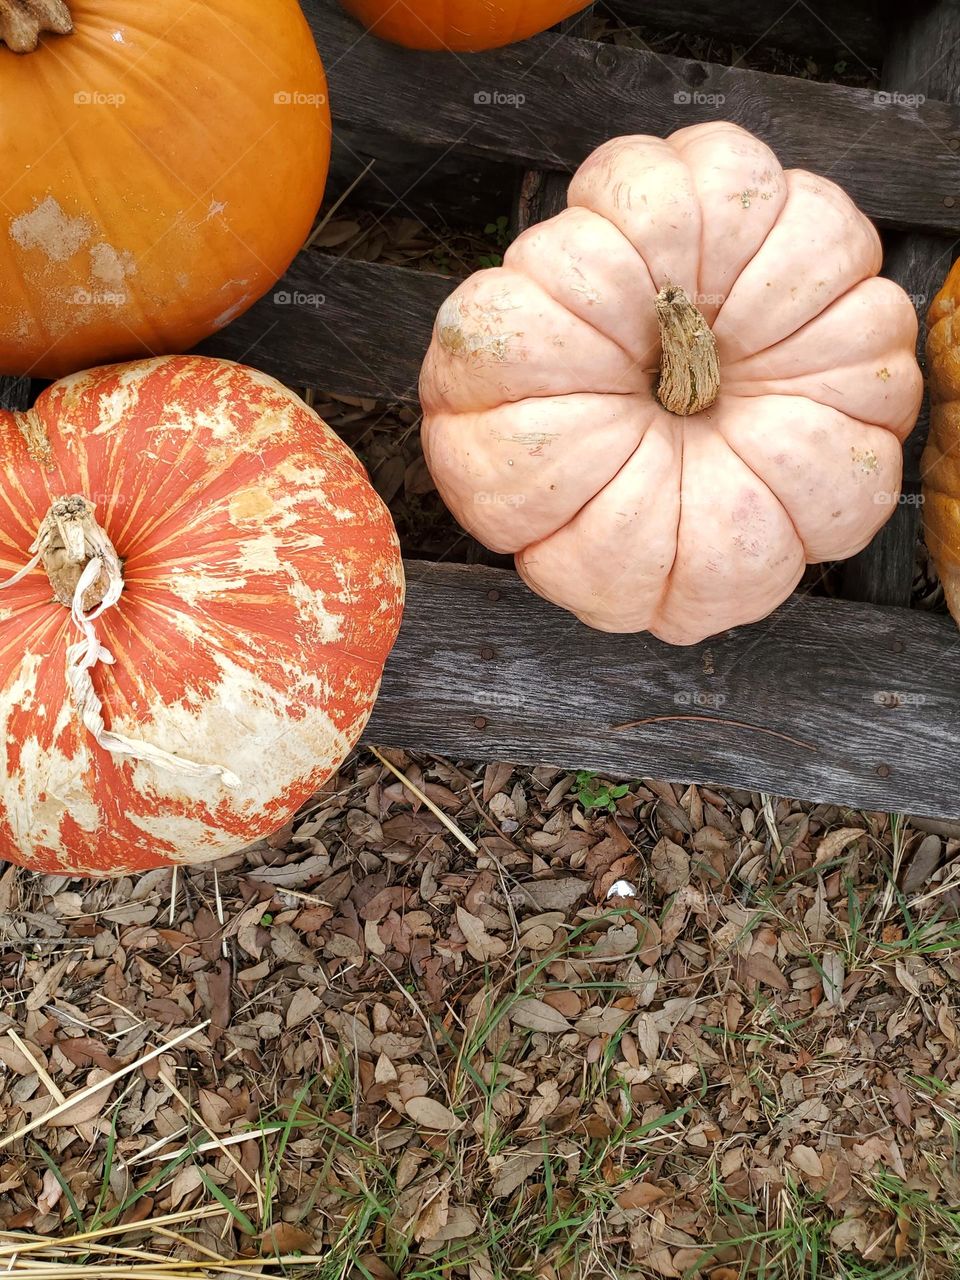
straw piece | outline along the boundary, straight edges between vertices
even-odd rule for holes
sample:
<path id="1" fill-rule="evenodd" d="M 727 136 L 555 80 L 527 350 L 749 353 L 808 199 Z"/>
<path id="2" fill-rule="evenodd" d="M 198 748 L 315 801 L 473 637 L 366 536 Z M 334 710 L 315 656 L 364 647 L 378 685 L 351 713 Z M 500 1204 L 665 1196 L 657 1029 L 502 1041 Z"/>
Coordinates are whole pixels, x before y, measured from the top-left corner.
<path id="1" fill-rule="evenodd" d="M 11 1244 L 0 1244 L 0 1259 L 21 1254 L 41 1252 L 45 1249 L 89 1248 L 91 1243 L 107 1236 L 152 1230 L 161 1225 L 170 1225 L 192 1222 L 209 1217 L 219 1216 L 229 1212 L 218 1204 L 197 1207 L 187 1210 L 166 1214 L 150 1220 L 148 1227 L 142 1220 L 113 1224 L 87 1232 L 81 1232 L 61 1238 L 44 1236 L 38 1237 L 32 1233 L 13 1232 L 0 1229 L 0 1241 L 9 1240 Z"/>
<path id="2" fill-rule="evenodd" d="M 367 749 L 392 773 L 400 780 L 403 784 L 458 840 L 473 855 L 478 854 L 478 846 L 432 801 L 411 781 L 390 762 L 376 747 L 368 745 Z"/>
<path id="3" fill-rule="evenodd" d="M 214 1133 L 178 1087 L 162 1070 L 158 1077 L 163 1083 L 178 1099 L 186 1109 L 191 1118 L 207 1132 L 215 1147 L 222 1152 L 235 1169 L 247 1182 L 256 1196 L 261 1217 L 264 1213 L 264 1201 L 262 1189 L 258 1181 L 251 1176 L 218 1136 Z"/>
<path id="4" fill-rule="evenodd" d="M 254 1140 L 272 1133 L 281 1132 L 285 1126 L 279 1122 L 274 1125 L 270 1125 L 206 1142 L 193 1147 L 182 1147 L 172 1152 L 164 1152 L 162 1148 L 173 1139 L 169 1137 L 153 1144 L 127 1162 L 127 1164 L 141 1163 L 145 1160 L 158 1161 L 171 1161 L 190 1154 L 199 1155 L 211 1150 L 240 1144 L 249 1140 Z M 177 1136 L 183 1131 L 178 1131 Z"/>
<path id="5" fill-rule="evenodd" d="M 12 1028 L 8 1028 L 8 1035 L 23 1055 L 29 1060 L 41 1081 L 54 1099 L 56 1103 L 61 1104 L 65 1103 L 66 1097 L 30 1048 Z"/>
<path id="6" fill-rule="evenodd" d="M 0 1150 L 4 1149 L 72 1107 L 113 1085 L 123 1078 L 204 1030 L 210 1023 L 209 1019 L 198 1026 L 180 1034 L 132 1063 L 102 1080 L 77 1091 L 44 1115 L 37 1117 L 13 1133 L 8 1135 L 0 1140 Z"/>

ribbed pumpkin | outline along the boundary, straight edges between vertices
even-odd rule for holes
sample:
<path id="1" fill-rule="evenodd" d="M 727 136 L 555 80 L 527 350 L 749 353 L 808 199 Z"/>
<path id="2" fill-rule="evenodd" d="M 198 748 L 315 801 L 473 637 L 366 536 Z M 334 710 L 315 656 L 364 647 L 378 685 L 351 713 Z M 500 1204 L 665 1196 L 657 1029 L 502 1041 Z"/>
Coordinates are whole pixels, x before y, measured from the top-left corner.
<path id="1" fill-rule="evenodd" d="M 928 382 L 930 401 L 930 430 L 921 461 L 924 536 L 943 586 L 947 604 L 955 620 L 960 624 L 960 313 L 960 264 L 958 260 L 931 305 L 927 317 L 928 330 L 926 344 Z"/>
<path id="2" fill-rule="evenodd" d="M 526 39 L 545 30 L 587 7 L 589 0 L 398 0 L 342 0 L 344 7 L 375 35 L 399 45 L 422 50 L 447 50 L 455 52 L 475 52 L 492 49 Z"/>
<path id="3" fill-rule="evenodd" d="M 244 367 L 201 357 L 168 357 L 79 373 L 49 387 L 28 414 L 0 416 L 0 581 L 22 576 L 0 592 L 0 856 L 41 871 L 107 874 L 218 857 L 276 829 L 335 770 L 364 729 L 400 622 L 403 596 L 402 562 L 392 521 L 357 459 L 311 409 L 273 379 Z"/>
<path id="4" fill-rule="evenodd" d="M 770 147 L 732 123 L 718 122 L 683 129 L 666 139 L 641 136 L 611 140 L 591 155 L 572 179 L 566 211 L 521 235 L 507 251 L 502 267 L 477 273 L 458 288 L 441 308 L 421 378 L 424 454 L 442 495 L 465 528 L 495 551 L 515 553 L 518 569 L 531 588 L 602 630 L 650 632 L 671 643 L 685 644 L 766 615 L 794 590 L 807 563 L 843 558 L 861 549 L 895 510 L 902 470 L 902 441 L 914 425 L 923 389 L 915 352 L 917 318 L 910 299 L 894 282 L 878 277 L 882 255 L 877 231 L 837 185 L 810 172 L 782 169 Z"/>
<path id="5" fill-rule="evenodd" d="M 0 101 L 4 120 L 0 141 L 3 199 L 0 208 L 0 373 L 53 377 L 108 360 L 187 349 L 247 309 L 283 273 L 309 233 L 323 194 L 330 152 L 330 122 L 323 69 L 298 0 L 67 0 L 7 0 L 0 2 Z"/>

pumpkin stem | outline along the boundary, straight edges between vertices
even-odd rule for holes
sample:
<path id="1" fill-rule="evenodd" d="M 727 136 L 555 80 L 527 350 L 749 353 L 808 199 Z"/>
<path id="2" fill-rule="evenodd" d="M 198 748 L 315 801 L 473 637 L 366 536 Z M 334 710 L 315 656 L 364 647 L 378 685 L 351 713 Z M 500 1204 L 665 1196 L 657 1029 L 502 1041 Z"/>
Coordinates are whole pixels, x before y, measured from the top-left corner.
<path id="1" fill-rule="evenodd" d="M 662 359 L 656 395 L 661 405 L 674 414 L 688 416 L 709 408 L 718 397 L 720 385 L 720 369 L 716 340 L 707 322 L 682 287 L 667 284 L 657 295 L 656 304 L 662 347 Z"/>
<path id="2" fill-rule="evenodd" d="M 238 788 L 242 781 L 229 770 L 216 764 L 197 763 L 166 751 L 149 742 L 130 738 L 105 727 L 102 701 L 94 688 L 92 672 L 101 663 L 112 665 L 116 657 L 100 643 L 93 621 L 120 600 L 124 585 L 121 562 L 107 533 L 96 521 L 93 504 L 79 494 L 57 499 L 50 508 L 30 549 L 33 557 L 25 566 L 0 586 L 0 590 L 16 585 L 42 564 L 48 575 L 57 600 L 69 607 L 81 639 L 67 648 L 66 674 L 83 726 L 101 748 L 117 756 L 125 756 L 194 778 L 219 780 L 225 787 Z"/>
<path id="3" fill-rule="evenodd" d="M 63 35 L 73 33 L 73 22 L 65 0 L 0 0 L 0 44 L 5 43 L 10 50 L 16 53 L 28 53 L 37 49 L 41 33 L 45 31 Z"/>
<path id="4" fill-rule="evenodd" d="M 93 504 L 79 494 L 55 500 L 41 526 L 32 549 L 37 551 L 50 580 L 56 599 L 69 608 L 73 608 L 78 585 L 88 566 L 94 559 L 99 562 L 100 568 L 91 585 L 84 590 L 81 606 L 85 613 L 96 609 L 111 594 L 118 598 L 122 587 L 122 571 L 119 558 L 109 537 L 95 519 Z"/>

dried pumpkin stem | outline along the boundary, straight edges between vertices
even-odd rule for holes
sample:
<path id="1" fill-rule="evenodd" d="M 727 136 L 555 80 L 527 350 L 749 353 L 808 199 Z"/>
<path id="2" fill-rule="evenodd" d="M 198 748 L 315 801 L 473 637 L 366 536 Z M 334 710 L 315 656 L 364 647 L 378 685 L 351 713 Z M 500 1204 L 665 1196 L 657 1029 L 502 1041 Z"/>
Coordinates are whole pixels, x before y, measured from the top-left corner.
<path id="1" fill-rule="evenodd" d="M 82 612 L 88 613 L 102 604 L 109 594 L 118 598 L 122 588 L 122 571 L 119 558 L 108 536 L 96 520 L 93 505 L 79 494 L 56 500 L 40 527 L 34 546 L 49 577 L 56 599 L 69 608 L 73 608 L 78 585 L 93 559 L 99 562 L 100 568 L 92 585 L 84 591 L 81 603 Z"/>
<path id="2" fill-rule="evenodd" d="M 656 394 L 661 405 L 672 413 L 682 416 L 695 414 L 711 406 L 719 395 L 720 371 L 716 340 L 704 317 L 681 287 L 667 284 L 657 295 L 656 308 L 662 347 L 662 356 L 659 380 Z"/>
<path id="3" fill-rule="evenodd" d="M 36 50 L 42 32 L 64 35 L 72 33 L 73 24 L 70 12 L 65 0 L 0 0 L 0 44 L 5 43 L 9 49 L 16 53 L 28 53 Z"/>
<path id="4" fill-rule="evenodd" d="M 66 648 L 66 674 L 82 724 L 100 748 L 117 756 L 130 757 L 189 777 L 216 779 L 229 788 L 240 787 L 240 779 L 229 770 L 216 764 L 196 763 L 151 744 L 107 729 L 103 716 L 103 704 L 93 684 L 92 672 L 99 664 L 114 665 L 114 655 L 101 644 L 93 622 L 120 600 L 124 585 L 121 561 L 106 531 L 96 522 L 94 505 L 79 494 L 56 499 L 43 521 L 31 549 L 32 558 L 22 569 L 0 585 L 0 589 L 14 586 L 42 564 L 48 576 L 56 599 L 69 608 L 81 639 Z"/>

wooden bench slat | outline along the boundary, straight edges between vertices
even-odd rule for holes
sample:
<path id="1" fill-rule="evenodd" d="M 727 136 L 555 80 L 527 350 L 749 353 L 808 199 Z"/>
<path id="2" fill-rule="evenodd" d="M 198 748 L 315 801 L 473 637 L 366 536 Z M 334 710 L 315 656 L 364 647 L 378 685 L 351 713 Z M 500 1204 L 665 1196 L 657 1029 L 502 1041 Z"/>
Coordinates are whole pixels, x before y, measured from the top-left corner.
<path id="1" fill-rule="evenodd" d="M 430 340 L 434 319 L 444 299 L 456 286 L 456 280 L 408 268 L 361 262 L 309 250 L 301 253 L 277 288 L 222 331 L 196 348 L 199 352 L 253 364 L 290 385 L 312 386 L 337 394 L 416 403 L 419 371 Z"/>
<path id="2" fill-rule="evenodd" d="M 28 408 L 32 402 L 32 393 L 31 380 L 27 378 L 0 377 L 0 410 L 14 411 Z"/>
<path id="3" fill-rule="evenodd" d="M 781 0 L 736 0 L 736 4 L 716 0 L 600 0 L 596 7 L 600 13 L 608 12 L 623 21 L 658 30 L 684 32 L 740 44 L 768 46 L 820 60 L 844 61 L 855 70 L 862 64 L 870 68 L 879 67 L 885 44 L 883 13 L 879 0 L 845 0 L 840 5 L 831 0 L 805 0 L 801 3 L 786 4 Z"/>
<path id="4" fill-rule="evenodd" d="M 937 0 L 932 5 L 905 7 L 898 24 L 891 25 L 889 49 L 884 61 L 882 83 L 887 90 L 954 102 L 960 101 L 960 8 L 955 0 Z M 905 502 L 898 506 L 891 519 L 866 550 L 845 565 L 840 577 L 843 597 L 893 605 L 910 605 L 920 521 L 920 458 L 928 427 L 926 407 L 906 447 L 904 460 Z M 918 352 L 922 363 L 925 333 L 923 318 L 951 265 L 955 249 L 951 241 L 928 233 L 911 231 L 895 237 L 887 250 L 885 272 L 911 294 L 921 318 Z M 960 149 L 960 140 L 954 140 L 952 146 Z"/>
<path id="5" fill-rule="evenodd" d="M 960 748 L 960 685 L 946 678 L 942 657 L 958 640 L 951 620 L 919 612 L 795 596 L 769 619 L 688 648 L 671 648 L 644 635 L 620 636 L 597 633 L 532 594 L 511 571 L 408 561 L 408 605 L 400 639 L 388 666 L 367 741 L 471 760 L 504 760 L 745 787 L 865 808 L 959 817 L 960 795 L 952 773 Z M 683 717 L 626 729 L 615 727 L 646 717 Z"/>
<path id="6" fill-rule="evenodd" d="M 364 35 L 334 0 L 306 0 L 305 8 L 328 69 L 334 124 L 343 119 L 354 129 L 432 145 L 441 152 L 454 146 L 481 156 L 510 157 L 522 168 L 572 170 L 599 144 L 617 133 L 648 132 L 662 135 L 700 120 L 726 118 L 739 122 L 769 142 L 786 165 L 812 169 L 839 182 L 871 217 L 885 225 L 960 233 L 960 155 L 950 147 L 953 138 L 960 147 L 960 109 L 942 102 L 927 101 L 918 106 L 880 100 L 872 91 L 704 63 L 550 34 L 501 50 L 467 57 L 410 51 Z M 676 94 L 699 95 L 693 102 L 674 101 Z M 507 104 L 522 96 L 522 105 Z"/>

